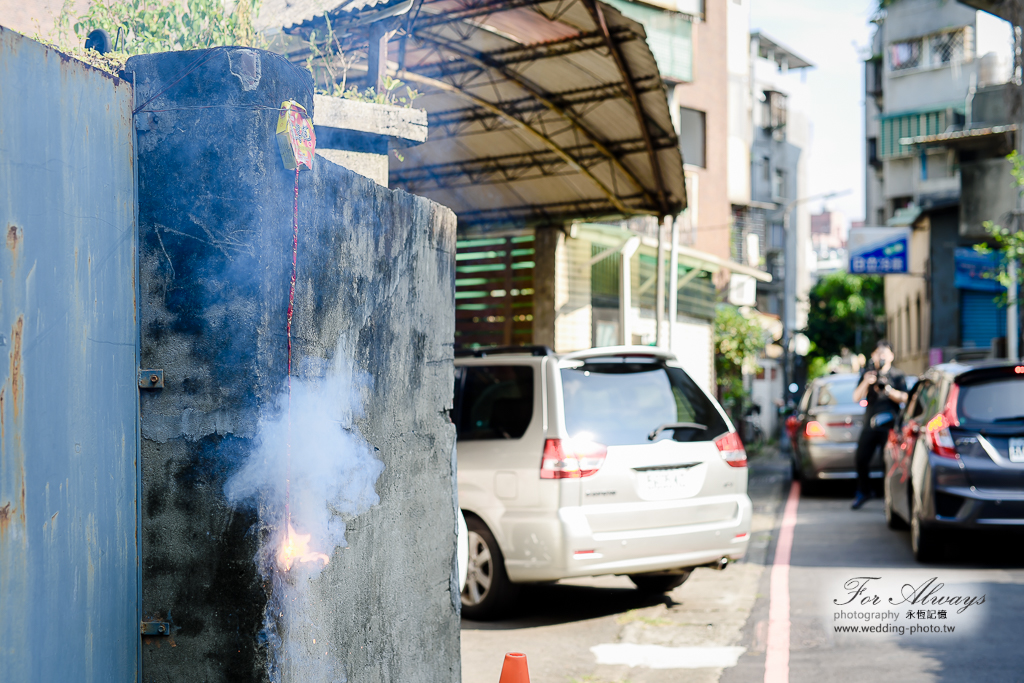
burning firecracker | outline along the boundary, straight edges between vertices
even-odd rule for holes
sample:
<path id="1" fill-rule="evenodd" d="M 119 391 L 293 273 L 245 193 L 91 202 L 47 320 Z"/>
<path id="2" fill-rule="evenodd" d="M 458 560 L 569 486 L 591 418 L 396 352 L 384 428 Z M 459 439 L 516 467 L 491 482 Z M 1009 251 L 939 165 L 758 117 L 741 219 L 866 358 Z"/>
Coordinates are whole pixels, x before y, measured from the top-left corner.
<path id="1" fill-rule="evenodd" d="M 304 166 L 311 171 L 315 150 L 316 141 L 313 125 L 306 112 L 305 108 L 296 102 L 290 100 L 282 103 L 276 131 L 277 138 L 285 168 L 291 170 Z"/>

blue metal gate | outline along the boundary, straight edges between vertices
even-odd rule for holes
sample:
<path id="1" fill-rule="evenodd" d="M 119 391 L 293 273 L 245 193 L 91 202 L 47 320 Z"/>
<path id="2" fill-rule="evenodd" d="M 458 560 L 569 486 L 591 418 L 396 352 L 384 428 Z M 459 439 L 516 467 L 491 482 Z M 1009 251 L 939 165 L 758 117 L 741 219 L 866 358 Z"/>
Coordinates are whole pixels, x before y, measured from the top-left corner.
<path id="1" fill-rule="evenodd" d="M 41 683 L 77 681 L 111 682 L 136 680 L 138 673 L 138 434 L 137 326 L 135 314 L 136 253 L 135 192 L 131 85 L 0 27 L 0 681 Z"/>

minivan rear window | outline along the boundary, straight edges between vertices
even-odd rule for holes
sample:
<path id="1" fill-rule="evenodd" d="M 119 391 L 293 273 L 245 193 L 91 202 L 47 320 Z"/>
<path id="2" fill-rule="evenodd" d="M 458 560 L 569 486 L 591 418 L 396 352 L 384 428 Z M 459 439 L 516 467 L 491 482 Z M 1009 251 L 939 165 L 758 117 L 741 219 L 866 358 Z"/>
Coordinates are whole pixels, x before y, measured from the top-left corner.
<path id="1" fill-rule="evenodd" d="M 463 366 L 457 375 L 455 388 L 457 411 L 455 420 L 458 440 L 517 439 L 523 436 L 531 422 L 534 404 L 534 381 L 533 368 L 528 366 Z"/>
<path id="2" fill-rule="evenodd" d="M 716 407 L 683 370 L 655 362 L 631 361 L 627 358 L 591 359 L 577 366 L 561 369 L 567 435 L 574 438 L 583 438 L 610 446 L 649 443 L 648 435 L 662 425 L 684 422 L 702 424 L 704 428 L 688 428 L 663 431 L 655 440 L 673 438 L 678 441 L 709 441 L 729 430 Z"/>
<path id="3" fill-rule="evenodd" d="M 1024 377 L 1011 378 L 968 384 L 961 387 L 958 408 L 959 415 L 966 419 L 978 422 L 1024 422 Z"/>

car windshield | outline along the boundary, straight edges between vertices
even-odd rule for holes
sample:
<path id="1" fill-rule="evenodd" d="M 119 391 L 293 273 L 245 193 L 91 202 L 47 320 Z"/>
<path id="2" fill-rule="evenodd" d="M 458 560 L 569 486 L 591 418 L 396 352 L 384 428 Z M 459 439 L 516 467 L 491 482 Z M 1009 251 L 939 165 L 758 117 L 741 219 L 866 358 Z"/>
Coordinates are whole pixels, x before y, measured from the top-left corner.
<path id="1" fill-rule="evenodd" d="M 1011 379 L 1001 379 L 974 384 L 969 384 L 961 387 L 958 408 L 959 415 L 965 419 L 981 422 L 1006 422 L 1017 421 L 1024 422 L 1024 377 L 1016 377 Z"/>
<path id="2" fill-rule="evenodd" d="M 618 357 L 591 359 L 561 370 L 566 426 L 570 437 L 587 439 L 611 446 L 649 443 L 648 435 L 660 426 L 676 423 L 691 423 L 704 426 L 662 430 L 655 440 L 673 438 L 678 441 L 708 441 L 728 431 L 727 425 L 716 407 L 684 371 L 659 363 Z"/>
<path id="3" fill-rule="evenodd" d="M 823 383 L 818 392 L 817 403 L 818 406 L 828 406 L 855 403 L 852 396 L 853 392 L 857 385 L 857 380 L 853 378 L 849 379 L 837 380 Z"/>

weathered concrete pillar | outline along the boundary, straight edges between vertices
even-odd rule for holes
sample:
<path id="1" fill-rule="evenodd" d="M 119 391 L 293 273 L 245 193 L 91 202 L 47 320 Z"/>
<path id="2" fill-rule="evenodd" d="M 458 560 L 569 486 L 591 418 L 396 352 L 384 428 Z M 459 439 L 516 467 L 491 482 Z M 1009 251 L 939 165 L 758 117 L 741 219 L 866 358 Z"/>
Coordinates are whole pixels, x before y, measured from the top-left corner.
<path id="1" fill-rule="evenodd" d="M 170 635 L 143 638 L 144 681 L 457 681 L 459 677 L 458 587 L 452 575 L 455 546 L 453 428 L 447 417 L 453 383 L 455 215 L 423 198 L 392 191 L 321 158 L 299 176 L 297 274 L 292 332 L 292 410 L 286 401 L 287 335 L 295 173 L 284 169 L 274 134 L 280 102 L 293 98 L 314 114 L 310 75 L 273 53 L 235 48 L 132 57 L 126 71 L 136 82 L 139 190 L 141 366 L 163 370 L 165 388 L 145 391 L 141 397 L 143 493 L 143 609 L 147 618 L 170 623 Z M 286 573 L 278 559 L 287 513 L 322 558 L 297 563 Z"/>
<path id="2" fill-rule="evenodd" d="M 542 226 L 535 229 L 534 254 L 533 334 L 533 344 L 555 348 L 556 290 L 556 254 L 558 247 L 564 239 L 563 231 L 554 226 Z"/>

